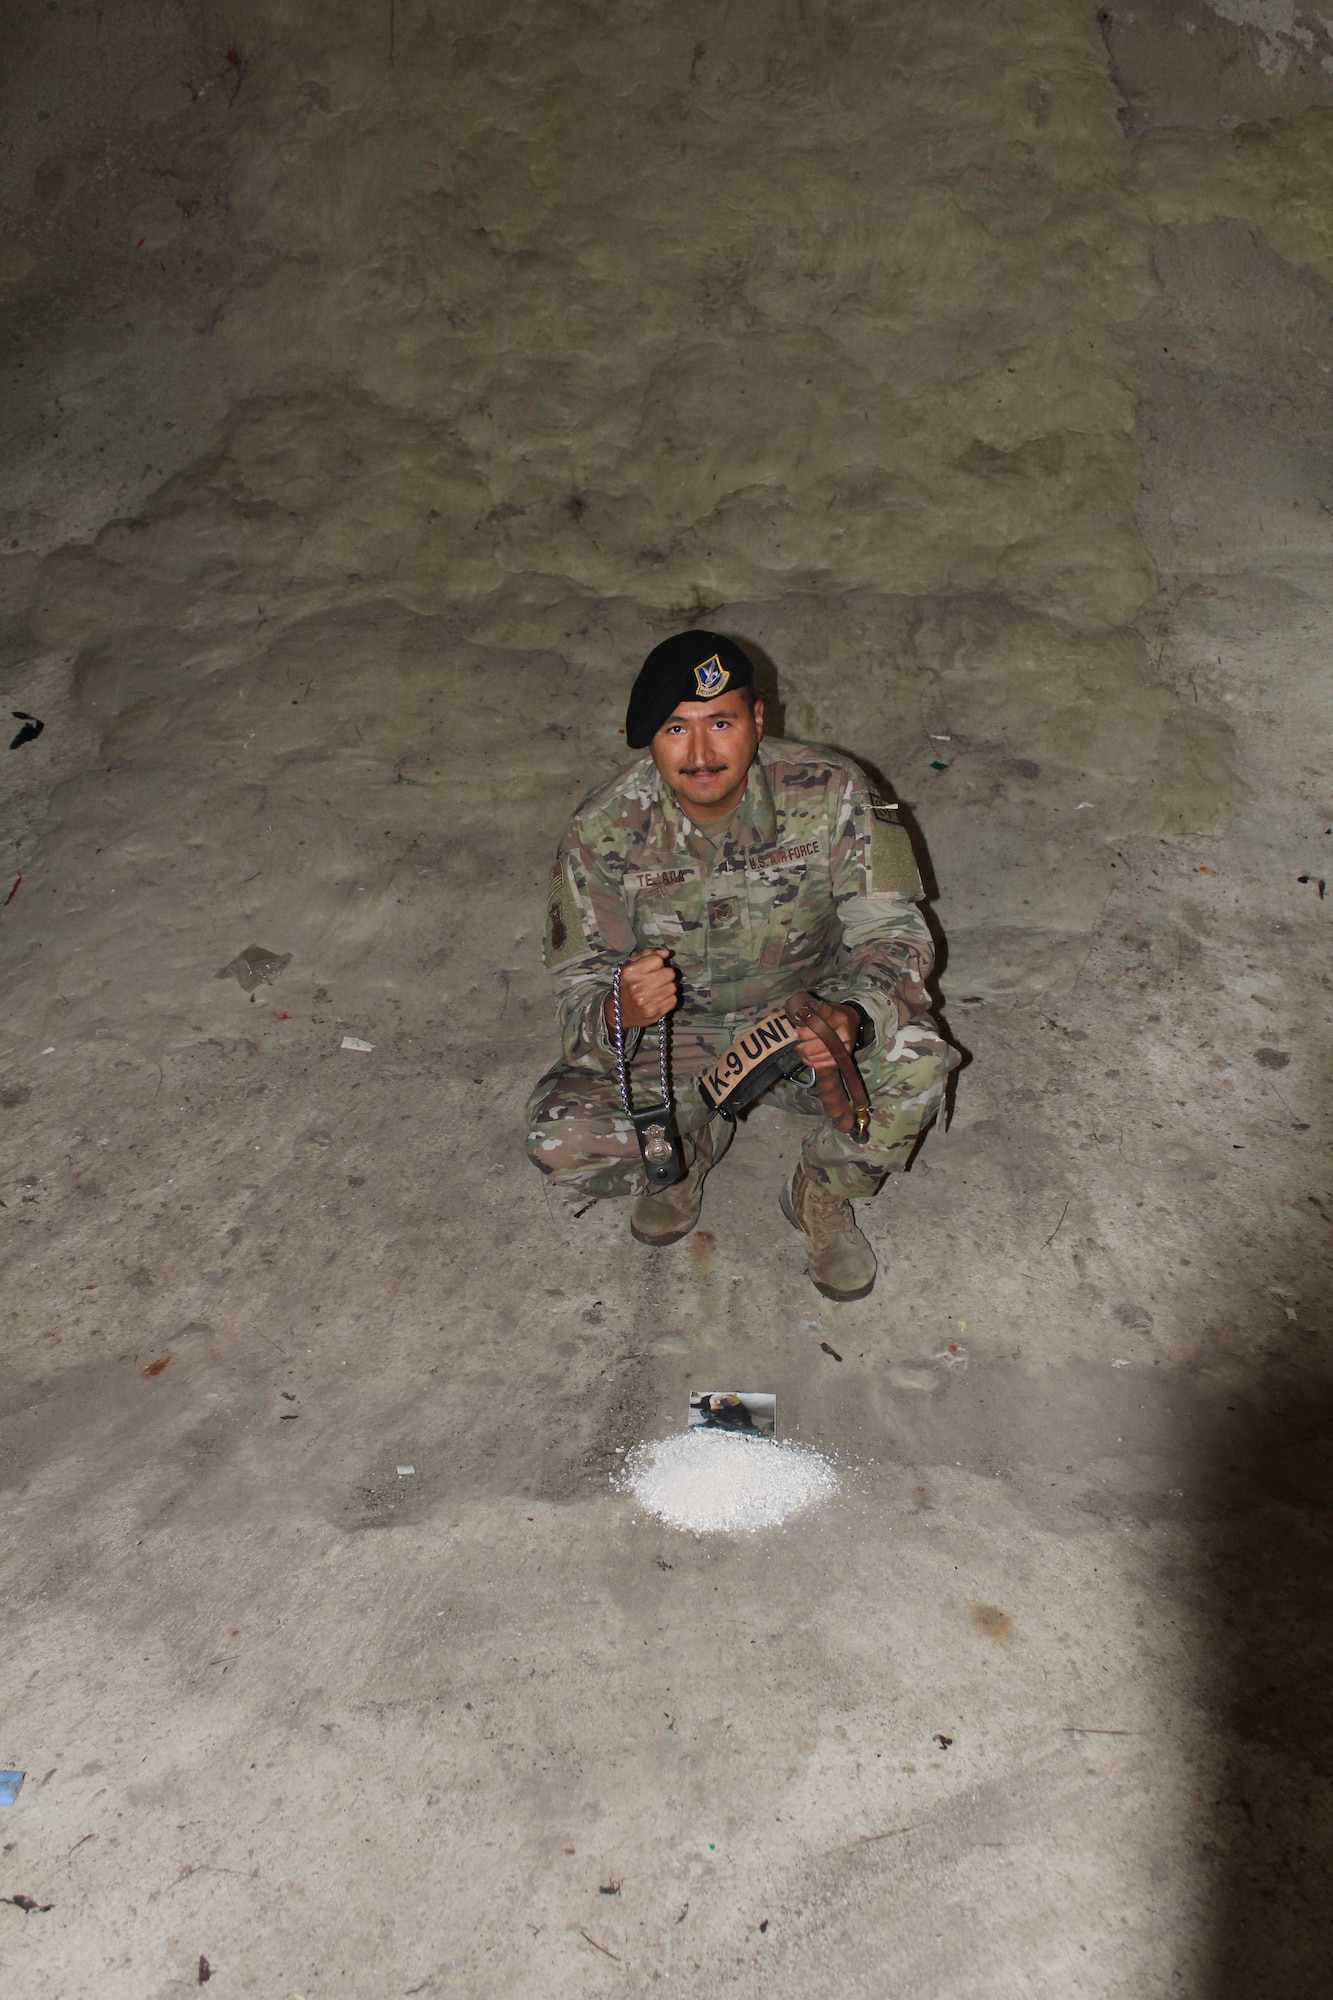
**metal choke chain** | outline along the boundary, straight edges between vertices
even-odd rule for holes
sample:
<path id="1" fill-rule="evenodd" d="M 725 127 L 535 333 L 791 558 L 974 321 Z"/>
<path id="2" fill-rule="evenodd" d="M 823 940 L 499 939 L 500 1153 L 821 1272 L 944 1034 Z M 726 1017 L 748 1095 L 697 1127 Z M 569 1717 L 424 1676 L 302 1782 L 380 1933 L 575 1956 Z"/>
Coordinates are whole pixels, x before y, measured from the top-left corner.
<path id="1" fill-rule="evenodd" d="M 685 1175 L 686 1165 L 681 1143 L 674 1127 L 668 1060 L 670 1029 L 668 1015 L 657 1023 L 662 1102 L 635 1111 L 632 1107 L 625 1049 L 621 1002 L 621 968 L 615 969 L 612 988 L 616 1059 L 621 1093 L 626 1115 L 634 1129 L 650 1193 L 669 1187 Z"/>
<path id="2" fill-rule="evenodd" d="M 626 1113 L 632 1116 L 632 1102 L 625 1053 L 621 1006 L 621 981 L 622 967 L 617 967 L 613 976 L 612 988 L 615 1050 L 621 1094 Z M 669 1068 L 670 1016 L 665 1014 L 658 1023 L 658 1048 L 662 1106 L 669 1107 L 672 1101 Z"/>

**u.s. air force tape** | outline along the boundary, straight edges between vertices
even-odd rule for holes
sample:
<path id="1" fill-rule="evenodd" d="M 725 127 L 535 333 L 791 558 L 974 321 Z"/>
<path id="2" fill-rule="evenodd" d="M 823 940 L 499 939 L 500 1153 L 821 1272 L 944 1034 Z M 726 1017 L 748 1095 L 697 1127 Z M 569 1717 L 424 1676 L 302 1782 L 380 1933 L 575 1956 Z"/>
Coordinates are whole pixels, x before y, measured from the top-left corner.
<path id="1" fill-rule="evenodd" d="M 758 1070 L 775 1056 L 795 1047 L 797 1036 L 792 1023 L 785 1012 L 777 1012 L 748 1029 L 718 1061 L 699 1074 L 698 1083 L 702 1097 L 711 1110 L 717 1110 Z"/>

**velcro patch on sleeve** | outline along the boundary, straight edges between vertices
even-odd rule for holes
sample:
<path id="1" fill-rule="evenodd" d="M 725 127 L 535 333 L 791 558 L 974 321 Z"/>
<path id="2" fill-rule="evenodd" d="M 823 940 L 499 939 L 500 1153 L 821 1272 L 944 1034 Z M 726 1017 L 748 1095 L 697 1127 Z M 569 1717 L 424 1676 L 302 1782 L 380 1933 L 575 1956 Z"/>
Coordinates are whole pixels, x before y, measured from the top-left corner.
<path id="1" fill-rule="evenodd" d="M 912 899 L 920 898 L 924 892 L 907 831 L 883 812 L 873 810 L 870 820 L 870 895 L 893 894 Z"/>
<path id="2" fill-rule="evenodd" d="M 544 960 L 547 968 L 552 969 L 586 950 L 587 942 L 582 920 L 562 856 L 558 856 L 552 868 L 548 894 L 544 949 Z"/>

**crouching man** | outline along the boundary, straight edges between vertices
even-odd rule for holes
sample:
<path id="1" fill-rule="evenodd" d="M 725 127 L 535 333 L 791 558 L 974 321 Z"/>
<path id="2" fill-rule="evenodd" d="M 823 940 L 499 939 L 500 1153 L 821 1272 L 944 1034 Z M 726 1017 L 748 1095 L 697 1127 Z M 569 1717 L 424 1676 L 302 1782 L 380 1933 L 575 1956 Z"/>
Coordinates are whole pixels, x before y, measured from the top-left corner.
<path id="1" fill-rule="evenodd" d="M 838 1067 L 826 1039 L 809 1026 L 793 1030 L 806 1073 L 774 1084 L 769 1100 L 810 1120 L 802 1154 L 780 1206 L 808 1239 L 807 1274 L 826 1298 L 855 1300 L 872 1290 L 877 1260 L 854 1218 L 853 1199 L 872 1196 L 939 1110 L 953 1054 L 927 1011 L 932 939 L 916 903 L 923 893 L 907 834 L 855 765 L 818 749 L 763 737 L 763 703 L 755 698 L 752 663 L 734 641 L 697 629 L 668 639 L 651 652 L 630 692 L 627 745 L 648 753 L 584 801 L 567 826 L 551 873 L 545 944 L 563 1040 L 563 1059 L 540 1080 L 528 1106 L 528 1151 L 535 1164 L 574 1199 L 632 1196 L 631 1234 L 644 1245 L 663 1246 L 687 1236 L 699 1219 L 704 1179 L 726 1150 L 735 1127 L 710 1111 L 696 1081 L 755 1023 L 801 991 L 814 993 L 823 1022 L 854 1057 L 870 1101 L 864 1137 L 839 1129 L 812 1088 Z M 673 1184 L 651 1192 L 618 1080 L 612 983 L 619 967 L 622 1036 L 635 1106 L 660 1098 L 658 1040 L 668 1016 L 676 1124 L 687 1172 Z"/>

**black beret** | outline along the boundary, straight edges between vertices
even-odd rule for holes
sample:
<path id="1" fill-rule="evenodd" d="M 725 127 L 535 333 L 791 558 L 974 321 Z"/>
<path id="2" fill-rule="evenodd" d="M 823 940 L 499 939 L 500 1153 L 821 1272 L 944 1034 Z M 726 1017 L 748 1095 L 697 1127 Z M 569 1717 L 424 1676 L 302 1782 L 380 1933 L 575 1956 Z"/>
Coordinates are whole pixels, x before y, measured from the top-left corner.
<path id="1" fill-rule="evenodd" d="M 630 748 L 644 748 L 681 702 L 710 700 L 730 690 L 753 684 L 754 670 L 749 658 L 735 642 L 715 632 L 696 629 L 671 637 L 654 648 L 645 661 L 631 690 L 626 719 L 626 740 Z"/>

